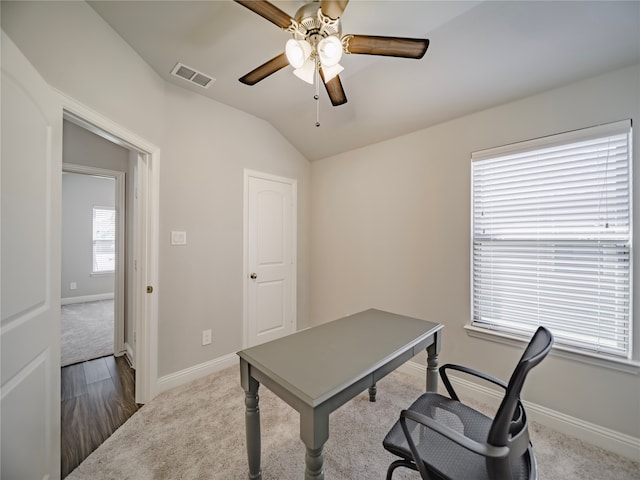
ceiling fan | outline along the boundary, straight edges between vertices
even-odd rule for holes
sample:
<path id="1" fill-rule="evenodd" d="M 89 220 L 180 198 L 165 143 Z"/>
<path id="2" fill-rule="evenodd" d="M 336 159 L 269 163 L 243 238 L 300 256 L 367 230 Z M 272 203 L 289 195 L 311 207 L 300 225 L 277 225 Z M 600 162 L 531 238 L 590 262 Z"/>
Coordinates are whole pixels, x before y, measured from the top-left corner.
<path id="1" fill-rule="evenodd" d="M 267 0 L 234 0 L 294 36 L 286 42 L 285 51 L 241 77 L 239 81 L 247 85 L 254 85 L 288 65 L 294 66 L 294 74 L 308 83 L 316 84 L 316 101 L 317 95 L 318 76 L 322 79 L 332 104 L 337 106 L 348 102 L 338 74 L 344 69 L 339 63 L 343 53 L 377 55 L 419 59 L 423 57 L 429 45 L 429 39 L 423 39 L 349 34 L 342 36 L 341 17 L 349 0 L 314 0 L 304 5 L 298 10 L 293 18 Z"/>

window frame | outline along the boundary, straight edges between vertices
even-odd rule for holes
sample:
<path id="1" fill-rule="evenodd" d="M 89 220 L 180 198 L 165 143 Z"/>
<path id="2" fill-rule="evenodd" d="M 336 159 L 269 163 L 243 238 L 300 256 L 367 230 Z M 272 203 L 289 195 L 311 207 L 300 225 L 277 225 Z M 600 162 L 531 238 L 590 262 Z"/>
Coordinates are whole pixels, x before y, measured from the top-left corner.
<path id="1" fill-rule="evenodd" d="M 629 310 L 628 321 L 628 357 L 618 356 L 585 350 L 556 342 L 554 346 L 554 354 L 602 366 L 610 366 L 616 369 L 635 373 L 639 372 L 640 362 L 634 359 L 635 352 L 634 347 L 633 285 L 633 173 L 632 128 L 630 119 L 621 121 L 511 144 L 475 152 L 471 154 L 470 199 L 470 321 L 465 327 L 468 335 L 508 344 L 520 344 L 528 340 L 525 335 L 506 330 L 496 330 L 485 324 L 480 325 L 476 322 L 474 245 L 476 241 L 474 229 L 475 222 L 474 201 L 474 180 L 473 163 L 479 161 L 538 150 L 561 145 L 569 144 L 620 133 L 628 134 L 628 184 L 629 232 L 628 236 L 629 254 L 629 268 L 628 285 L 629 293 L 628 306 Z"/>

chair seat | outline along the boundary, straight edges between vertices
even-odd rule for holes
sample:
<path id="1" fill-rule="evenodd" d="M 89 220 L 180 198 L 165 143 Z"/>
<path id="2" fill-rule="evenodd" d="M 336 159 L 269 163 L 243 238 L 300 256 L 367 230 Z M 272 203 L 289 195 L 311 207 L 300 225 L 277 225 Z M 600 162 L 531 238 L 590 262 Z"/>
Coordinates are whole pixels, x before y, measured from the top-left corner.
<path id="1" fill-rule="evenodd" d="M 436 432 L 414 422 L 408 421 L 412 437 L 433 479 L 470 480 L 489 480 L 485 458 L 462 447 Z M 433 419 L 480 443 L 486 443 L 493 420 L 460 402 L 435 393 L 427 393 L 420 396 L 409 408 Z M 412 455 L 399 421 L 398 420 L 382 442 L 385 449 L 402 458 L 412 461 Z M 528 480 L 530 472 L 530 459 L 531 449 L 512 463 L 513 480 Z"/>

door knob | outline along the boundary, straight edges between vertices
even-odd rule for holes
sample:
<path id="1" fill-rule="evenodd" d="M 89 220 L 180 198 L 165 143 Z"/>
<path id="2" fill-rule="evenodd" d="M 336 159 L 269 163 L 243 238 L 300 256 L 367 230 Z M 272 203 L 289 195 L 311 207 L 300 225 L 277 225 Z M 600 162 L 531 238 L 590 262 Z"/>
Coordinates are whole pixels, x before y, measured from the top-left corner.
<path id="1" fill-rule="evenodd" d="M 257 275 L 256 273 L 252 273 L 250 276 L 250 278 L 255 280 L 256 278 L 257 280 Z"/>

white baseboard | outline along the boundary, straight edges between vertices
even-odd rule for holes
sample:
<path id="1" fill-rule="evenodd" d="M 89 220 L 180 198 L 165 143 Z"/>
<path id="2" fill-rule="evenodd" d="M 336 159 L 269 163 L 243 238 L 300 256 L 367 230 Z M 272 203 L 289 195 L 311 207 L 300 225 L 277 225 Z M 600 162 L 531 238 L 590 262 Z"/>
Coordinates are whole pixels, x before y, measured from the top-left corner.
<path id="1" fill-rule="evenodd" d="M 239 364 L 239 359 L 235 352 L 188 368 L 159 378 L 156 391 L 160 393 L 185 384 L 205 376 Z M 239 376 L 239 368 L 238 373 Z"/>
<path id="2" fill-rule="evenodd" d="M 73 304 L 78 303 L 83 303 L 102 300 L 108 300 L 114 298 L 114 294 L 112 291 L 111 293 L 99 294 L 81 296 L 75 297 L 71 297 L 61 298 L 61 305 Z"/>
<path id="3" fill-rule="evenodd" d="M 530 419 L 557 431 L 580 439 L 611 452 L 621 455 L 635 461 L 640 461 L 640 439 L 614 430 L 591 423 L 539 405 L 522 400 Z M 466 395 L 480 402 L 497 409 L 502 397 L 495 391 L 467 380 L 450 376 L 451 384 L 461 396 Z M 400 370 L 424 379 L 426 374 L 426 367 L 411 361 L 403 365 Z M 438 387 L 443 388 L 440 382 Z"/>

